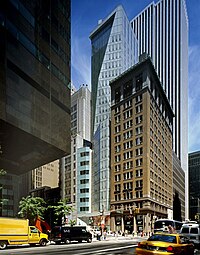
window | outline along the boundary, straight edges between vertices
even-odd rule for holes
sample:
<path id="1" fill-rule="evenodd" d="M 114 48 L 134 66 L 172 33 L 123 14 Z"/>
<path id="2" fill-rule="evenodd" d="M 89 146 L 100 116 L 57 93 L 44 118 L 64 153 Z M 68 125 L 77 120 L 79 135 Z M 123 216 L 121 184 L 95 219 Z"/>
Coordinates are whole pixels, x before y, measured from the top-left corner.
<path id="1" fill-rule="evenodd" d="M 136 170 L 136 177 L 142 177 L 143 175 L 143 169 L 140 169 Z"/>
<path id="2" fill-rule="evenodd" d="M 136 167 L 141 166 L 142 166 L 143 162 L 143 159 L 141 157 L 140 159 L 136 159 Z"/>
<path id="3" fill-rule="evenodd" d="M 141 104 L 137 106 L 136 107 L 136 114 L 142 112 L 143 108 L 143 105 Z"/>
<path id="4" fill-rule="evenodd" d="M 133 140 L 129 141 L 123 144 L 124 150 L 129 149 L 133 147 L 133 141 L 131 141 Z"/>
<path id="5" fill-rule="evenodd" d="M 126 122 L 125 122 L 123 126 L 124 126 L 124 130 L 131 128 L 133 124 L 133 120 L 132 119 L 130 120 Z"/>
<path id="6" fill-rule="evenodd" d="M 89 202 L 89 198 L 80 198 L 80 202 Z"/>
<path id="7" fill-rule="evenodd" d="M 89 156 L 89 152 L 84 152 L 80 153 L 80 156 L 82 157 Z"/>
<path id="8" fill-rule="evenodd" d="M 127 82 L 124 86 L 123 90 L 124 98 L 126 98 L 131 95 L 132 95 L 132 89 L 133 85 L 132 84 L 132 80 L 131 80 Z"/>
<path id="9" fill-rule="evenodd" d="M 82 179 L 84 180 L 80 180 L 80 184 L 85 184 L 89 183 L 89 179 Z"/>
<path id="10" fill-rule="evenodd" d="M 121 170 L 121 165 L 115 165 L 115 171 L 117 172 Z"/>
<path id="11" fill-rule="evenodd" d="M 117 145 L 116 147 L 115 145 L 115 152 L 120 152 L 121 148 L 121 145 Z"/>
<path id="12" fill-rule="evenodd" d="M 134 168 L 133 167 L 133 162 L 131 161 L 129 161 L 123 164 L 123 169 L 125 170 Z"/>
<path id="13" fill-rule="evenodd" d="M 129 131 L 123 134 L 124 141 L 125 140 L 131 138 L 133 134 L 132 130 Z"/>
<path id="14" fill-rule="evenodd" d="M 126 172 L 128 173 L 124 173 L 123 176 L 124 180 L 132 179 L 133 175 L 133 172 Z"/>
<path id="15" fill-rule="evenodd" d="M 143 141 L 143 137 L 139 137 L 135 139 L 135 142 L 136 146 L 139 145 L 141 145 Z"/>
<path id="16" fill-rule="evenodd" d="M 126 190 L 132 190 L 133 188 L 133 183 L 132 182 L 128 182 L 123 184 L 123 189 Z"/>
<path id="17" fill-rule="evenodd" d="M 120 87 L 116 89 L 115 92 L 115 103 L 116 103 L 120 102 L 121 96 L 121 88 Z"/>
<path id="18" fill-rule="evenodd" d="M 124 109 L 126 109 L 132 106 L 132 100 L 128 100 L 128 101 L 124 103 Z"/>
<path id="19" fill-rule="evenodd" d="M 138 187 L 141 188 L 143 187 L 143 180 L 138 180 L 137 179 L 136 184 L 137 189 Z"/>
<path id="20" fill-rule="evenodd" d="M 131 151 L 129 151 L 123 154 L 124 160 L 132 158 L 133 154 L 133 152 Z"/>
<path id="21" fill-rule="evenodd" d="M 136 150 L 136 156 L 139 156 L 143 154 L 143 148 L 142 147 L 137 149 Z"/>
<path id="22" fill-rule="evenodd" d="M 136 92 L 142 89 L 143 79 L 142 74 L 141 74 L 137 76 L 136 79 Z"/>
<path id="23" fill-rule="evenodd" d="M 139 94 L 136 98 L 136 104 L 142 101 L 142 93 L 140 96 Z"/>
<path id="24" fill-rule="evenodd" d="M 121 115 L 115 117 L 115 124 L 119 123 L 121 119 L 120 116 Z"/>
<path id="25" fill-rule="evenodd" d="M 132 110 L 133 109 L 129 110 L 123 113 L 123 115 L 124 119 L 128 119 L 128 118 L 132 117 Z"/>
<path id="26" fill-rule="evenodd" d="M 136 198 L 140 198 L 143 197 L 143 192 L 141 191 L 136 191 Z"/>
<path id="27" fill-rule="evenodd" d="M 84 161 L 80 162 L 80 165 L 82 166 L 89 165 L 89 161 Z"/>
<path id="28" fill-rule="evenodd" d="M 121 128 L 120 129 L 120 125 L 119 125 L 115 127 L 115 133 L 119 133 Z"/>
<path id="29" fill-rule="evenodd" d="M 80 189 L 80 193 L 89 193 L 89 188 L 84 188 L 86 189 Z"/>
<path id="30" fill-rule="evenodd" d="M 80 211 L 82 212 L 89 211 L 89 207 L 80 207 Z"/>
<path id="31" fill-rule="evenodd" d="M 121 158 L 121 157 L 122 156 L 118 155 L 116 157 L 115 155 L 115 160 L 116 164 L 118 162 L 120 162 Z"/>
<path id="32" fill-rule="evenodd" d="M 116 184 L 115 186 L 115 190 L 116 192 L 120 192 L 121 190 L 121 185 L 120 184 Z"/>
<path id="33" fill-rule="evenodd" d="M 116 175 L 115 176 L 115 182 L 117 182 L 121 180 L 121 176 L 122 175 L 118 174 Z"/>
<path id="34" fill-rule="evenodd" d="M 80 170 L 80 175 L 84 175 L 89 174 L 89 170 L 82 170 L 81 172 Z"/>
<path id="35" fill-rule="evenodd" d="M 137 116 L 135 120 L 136 120 L 136 125 L 140 124 L 142 122 L 143 118 L 143 116 L 141 115 L 139 116 Z"/>
<path id="36" fill-rule="evenodd" d="M 138 135 L 142 133 L 143 131 L 143 126 L 139 126 L 138 128 L 137 126 L 135 130 L 136 134 L 137 135 Z"/>
<path id="37" fill-rule="evenodd" d="M 115 143 L 117 143 L 121 141 L 121 137 L 122 136 L 118 135 L 116 136 L 115 137 Z"/>

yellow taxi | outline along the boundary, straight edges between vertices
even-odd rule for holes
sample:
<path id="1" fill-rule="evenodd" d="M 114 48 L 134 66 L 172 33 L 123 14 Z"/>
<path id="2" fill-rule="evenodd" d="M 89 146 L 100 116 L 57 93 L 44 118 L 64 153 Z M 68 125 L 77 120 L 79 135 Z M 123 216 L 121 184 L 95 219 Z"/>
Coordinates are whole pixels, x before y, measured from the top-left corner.
<path id="1" fill-rule="evenodd" d="M 194 244 L 190 242 L 188 238 L 179 234 L 160 233 L 156 233 L 150 237 L 146 240 L 138 243 L 138 247 L 136 249 L 136 254 L 139 255 L 190 255 L 194 255 Z"/>

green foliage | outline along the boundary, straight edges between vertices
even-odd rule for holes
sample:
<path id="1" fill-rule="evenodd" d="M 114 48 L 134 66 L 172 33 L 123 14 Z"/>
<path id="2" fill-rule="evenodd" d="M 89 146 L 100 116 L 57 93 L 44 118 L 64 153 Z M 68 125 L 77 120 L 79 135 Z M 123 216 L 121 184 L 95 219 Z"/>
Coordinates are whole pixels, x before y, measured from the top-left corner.
<path id="1" fill-rule="evenodd" d="M 67 214 L 68 216 L 73 210 L 72 206 L 67 204 L 67 200 L 65 198 L 64 200 L 60 200 L 57 204 L 58 205 L 54 205 L 47 207 L 53 210 L 55 217 L 56 223 L 61 224 L 62 224 L 62 219 L 65 219 Z"/>
<path id="2" fill-rule="evenodd" d="M 70 220 L 69 224 L 70 222 L 70 226 L 74 226 L 76 224 L 76 220 Z"/>
<path id="3" fill-rule="evenodd" d="M 19 203 L 19 207 L 20 211 L 18 213 L 19 216 L 30 220 L 30 225 L 34 225 L 34 223 L 38 215 L 42 220 L 46 209 L 46 204 L 43 198 L 27 196 L 28 197 L 23 197 Z"/>

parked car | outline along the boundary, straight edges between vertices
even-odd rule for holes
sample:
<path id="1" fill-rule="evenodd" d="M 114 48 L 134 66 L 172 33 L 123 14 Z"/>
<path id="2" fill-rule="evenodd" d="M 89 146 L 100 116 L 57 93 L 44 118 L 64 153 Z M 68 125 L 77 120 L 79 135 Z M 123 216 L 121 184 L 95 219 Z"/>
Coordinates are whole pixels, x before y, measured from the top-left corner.
<path id="1" fill-rule="evenodd" d="M 199 224 L 195 223 L 185 223 L 187 224 L 183 224 L 181 229 L 180 232 L 183 235 L 189 238 L 192 243 L 193 241 L 195 248 L 200 248 L 200 228 Z"/>
<path id="2" fill-rule="evenodd" d="M 62 242 L 66 243 L 70 243 L 72 241 L 79 241 L 77 242 L 87 241 L 88 243 L 92 242 L 92 234 L 86 230 L 86 227 L 82 226 L 72 226 L 74 227 L 66 226 L 55 226 L 51 231 L 50 237 L 50 241 L 54 241 L 56 244 L 60 244 Z"/>
<path id="3" fill-rule="evenodd" d="M 190 242 L 188 238 L 182 235 L 178 234 L 159 233 L 155 233 L 150 237 L 146 240 L 138 243 L 138 247 L 136 249 L 136 254 L 139 255 L 152 255 L 150 254 L 157 255 L 165 255 L 163 254 L 169 255 L 167 254 L 174 255 L 194 255 L 194 245 Z"/>

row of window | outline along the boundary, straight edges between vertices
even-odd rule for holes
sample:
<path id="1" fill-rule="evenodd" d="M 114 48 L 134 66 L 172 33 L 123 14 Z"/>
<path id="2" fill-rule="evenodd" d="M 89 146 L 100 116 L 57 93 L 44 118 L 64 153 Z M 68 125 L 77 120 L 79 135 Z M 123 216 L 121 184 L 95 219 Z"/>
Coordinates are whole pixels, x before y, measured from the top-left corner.
<path id="1" fill-rule="evenodd" d="M 125 192 L 123 195 L 123 201 L 124 200 L 133 199 L 133 195 L 132 192 Z M 135 197 L 138 198 L 142 198 L 143 196 L 143 191 L 136 191 L 135 193 Z M 122 200 L 121 198 L 121 194 L 115 194 L 115 201 L 120 201 Z"/>
<path id="2" fill-rule="evenodd" d="M 123 140 L 127 140 L 133 137 L 133 131 L 132 130 L 125 132 L 123 135 Z M 135 146 L 141 145 L 143 142 L 143 138 L 141 135 L 139 138 L 138 136 L 135 140 Z M 116 137 L 115 135 L 115 143 L 117 143 L 121 142 L 121 135 L 117 135 Z"/>
<path id="3" fill-rule="evenodd" d="M 121 192 L 123 186 L 123 192 L 125 192 L 127 190 L 133 190 L 133 181 L 131 182 L 129 182 L 121 184 L 115 184 L 115 188 L 114 191 L 117 192 Z M 141 178 L 140 180 L 136 180 L 135 183 L 135 188 L 143 188 L 143 181 Z"/>
<path id="4" fill-rule="evenodd" d="M 48 58 L 28 39 L 22 32 L 18 30 L 14 24 L 8 20 L 6 22 L 6 27 L 11 34 L 16 39 L 30 52 L 48 69 L 50 69 L 54 75 L 66 85 L 69 85 L 69 79 L 52 63 L 49 58 Z"/>

